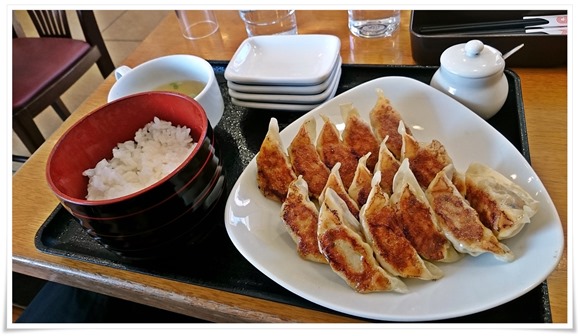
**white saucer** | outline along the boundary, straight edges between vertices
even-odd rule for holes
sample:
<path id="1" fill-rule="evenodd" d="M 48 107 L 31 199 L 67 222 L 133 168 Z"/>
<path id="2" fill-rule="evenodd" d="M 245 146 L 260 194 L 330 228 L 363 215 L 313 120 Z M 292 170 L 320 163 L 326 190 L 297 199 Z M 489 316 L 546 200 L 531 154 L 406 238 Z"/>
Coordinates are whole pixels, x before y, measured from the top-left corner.
<path id="1" fill-rule="evenodd" d="M 331 93 L 327 99 L 319 103 L 315 104 L 295 104 L 273 103 L 260 102 L 240 100 L 231 96 L 230 98 L 233 104 L 244 107 L 260 109 L 282 110 L 293 111 L 309 111 L 315 108 L 321 104 L 331 99 L 335 96 L 340 80 L 341 68 L 337 74 L 337 78 L 334 82 L 331 91 Z"/>
<path id="2" fill-rule="evenodd" d="M 341 71 L 340 67 L 334 71 L 330 78 L 331 83 L 326 90 L 318 94 L 312 95 L 277 94 L 255 94 L 238 92 L 230 88 L 227 90 L 230 96 L 239 100 L 259 102 L 276 103 L 305 104 L 320 104 L 329 98 L 336 90 L 337 84 L 340 79 Z"/>
<path id="3" fill-rule="evenodd" d="M 334 35 L 312 34 L 297 35 L 269 35 L 249 37 L 241 43 L 225 70 L 224 75 L 226 79 L 233 82 L 246 84 L 279 85 L 315 85 L 323 82 L 330 76 L 340 52 L 340 39 Z"/>
<path id="4" fill-rule="evenodd" d="M 328 89 L 331 85 L 335 72 L 336 74 L 337 69 L 341 67 L 342 63 L 341 57 L 338 57 L 332 71 L 331 75 L 322 83 L 314 85 L 293 85 L 289 86 L 281 85 L 246 85 L 246 84 L 227 81 L 227 87 L 240 93 L 269 94 L 279 94 L 312 95 L 320 93 Z"/>

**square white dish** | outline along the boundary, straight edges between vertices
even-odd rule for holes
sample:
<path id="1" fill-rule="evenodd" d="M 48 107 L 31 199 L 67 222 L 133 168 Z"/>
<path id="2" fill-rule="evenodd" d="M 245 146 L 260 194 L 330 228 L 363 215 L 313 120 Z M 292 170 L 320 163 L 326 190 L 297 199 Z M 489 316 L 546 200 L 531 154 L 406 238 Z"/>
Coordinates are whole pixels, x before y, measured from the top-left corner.
<path id="1" fill-rule="evenodd" d="M 233 104 L 244 107 L 260 109 L 282 110 L 291 111 L 309 111 L 317 107 L 321 104 L 333 98 L 335 95 L 340 81 L 341 69 L 339 68 L 337 73 L 336 78 L 333 84 L 330 88 L 330 93 L 328 97 L 324 100 L 314 104 L 288 103 L 262 102 L 241 100 L 234 97 L 230 95 L 230 98 Z"/>
<path id="2" fill-rule="evenodd" d="M 329 77 L 339 55 L 340 49 L 340 41 L 337 36 L 318 34 L 307 34 L 305 35 L 276 35 L 256 36 L 248 38 L 241 43 L 225 70 L 224 75 L 227 80 L 239 83 L 249 84 L 284 85 L 313 85 L 321 83 Z"/>
<path id="3" fill-rule="evenodd" d="M 248 85 L 246 84 L 227 81 L 228 88 L 241 93 L 266 94 L 282 94 L 305 95 L 312 95 L 320 93 L 328 89 L 333 79 L 333 75 L 342 64 L 341 57 L 338 57 L 332 71 L 331 75 L 326 80 L 321 83 L 312 85 Z"/>
<path id="4" fill-rule="evenodd" d="M 337 68 L 330 77 L 331 83 L 327 88 L 327 89 L 320 93 L 312 95 L 279 94 L 258 94 L 238 92 L 230 88 L 227 90 L 230 96 L 239 100 L 248 101 L 274 103 L 303 104 L 320 104 L 329 98 L 335 91 L 337 84 L 340 79 L 341 69 Z"/>
<path id="5" fill-rule="evenodd" d="M 224 217 L 228 235 L 241 254 L 265 275 L 293 293 L 324 307 L 348 314 L 371 319 L 408 322 L 438 320 L 473 314 L 501 305 L 530 291 L 542 282 L 554 269 L 562 256 L 564 245 L 562 225 L 555 207 L 546 189 L 533 169 L 517 149 L 499 132 L 467 108 L 448 96 L 421 82 L 405 77 L 383 77 L 362 84 L 339 95 L 299 118 L 279 132 L 284 149 L 288 146 L 305 120 L 311 117 L 316 118 L 318 135 L 322 126 L 321 115 L 326 115 L 340 129 L 345 125 L 339 110 L 342 103 L 353 103 L 368 122 L 368 113 L 376 102 L 376 89 L 381 88 L 396 107 L 419 141 L 439 140 L 446 148 L 458 170 L 463 172 L 474 161 L 482 162 L 514 180 L 540 202 L 540 210 L 517 236 L 503 241 L 516 254 L 516 259 L 509 263 L 501 262 L 488 253 L 477 257 L 466 256 L 455 263 L 437 263 L 444 272 L 443 278 L 435 281 L 404 279 L 410 291 L 406 294 L 388 293 L 357 294 L 326 265 L 306 261 L 297 255 L 296 246 L 280 220 L 280 204 L 265 198 L 258 189 L 256 179 L 257 170 L 255 157 L 247 166 L 232 189 L 227 202 Z"/>

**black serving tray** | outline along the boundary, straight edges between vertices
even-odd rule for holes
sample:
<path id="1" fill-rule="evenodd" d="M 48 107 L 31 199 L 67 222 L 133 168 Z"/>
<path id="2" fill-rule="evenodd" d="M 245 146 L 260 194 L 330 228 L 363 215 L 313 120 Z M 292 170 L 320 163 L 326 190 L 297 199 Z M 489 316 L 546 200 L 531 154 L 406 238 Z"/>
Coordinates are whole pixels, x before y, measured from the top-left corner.
<path id="1" fill-rule="evenodd" d="M 482 33 L 469 35 L 456 33 L 444 34 L 427 34 L 421 33 L 421 27 L 430 25 L 475 23 L 493 21 L 521 19 L 525 16 L 536 16 L 566 14 L 567 10 L 562 10 L 415 10 L 411 12 L 409 31 L 410 32 L 412 55 L 416 63 L 422 65 L 439 65 L 441 55 L 448 47 L 475 39 L 481 40 L 485 44 L 493 47 L 502 53 L 506 53 L 515 47 L 523 43 L 524 47 L 506 60 L 506 67 L 550 67 L 567 66 L 567 35 L 529 34 L 522 33 L 514 34 Z"/>
<path id="2" fill-rule="evenodd" d="M 313 303 L 290 292 L 267 277 L 247 261 L 238 251 L 229 238 L 225 228 L 223 211 L 212 214 L 218 226 L 202 244 L 191 246 L 169 260 L 140 262 L 124 260 L 100 245 L 84 232 L 78 222 L 60 204 L 41 226 L 35 238 L 35 247 L 43 252 L 92 263 L 169 279 L 182 282 L 316 310 L 344 315 Z M 228 191 L 232 188 L 238 177 L 257 152 L 266 133 L 270 117 L 277 117 L 281 130 L 305 113 L 269 110 L 256 110 L 233 105 L 228 94 L 224 72 L 228 62 L 212 62 L 224 98 L 225 108 L 224 115 L 215 130 L 224 161 Z M 546 281 L 526 294 L 512 301 L 492 309 L 467 316 L 434 322 L 489 323 L 551 323 L 551 315 Z M 509 86 L 509 95 L 502 109 L 489 122 L 520 150 L 526 159 L 530 160 L 525 121 L 519 77 L 512 71 L 506 70 Z M 398 66 L 342 65 L 342 73 L 337 95 L 371 79 L 387 76 L 405 76 L 427 83 L 438 68 L 431 66 Z"/>

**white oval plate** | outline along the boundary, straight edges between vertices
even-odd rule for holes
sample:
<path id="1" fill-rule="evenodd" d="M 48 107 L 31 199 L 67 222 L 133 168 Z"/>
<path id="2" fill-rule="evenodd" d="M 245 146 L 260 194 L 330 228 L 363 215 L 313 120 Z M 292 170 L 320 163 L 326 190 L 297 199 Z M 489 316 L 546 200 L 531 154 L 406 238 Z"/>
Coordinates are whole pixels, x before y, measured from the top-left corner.
<path id="1" fill-rule="evenodd" d="M 249 37 L 241 43 L 225 70 L 224 77 L 230 81 L 247 84 L 286 85 L 312 85 L 321 83 L 330 76 L 340 51 L 340 40 L 335 35 L 311 34 L 302 34 L 298 35 L 269 35 Z"/>
<path id="2" fill-rule="evenodd" d="M 362 84 L 332 99 L 298 119 L 281 132 L 283 145 L 288 146 L 305 119 L 315 115 L 319 132 L 322 124 L 320 114 L 328 115 L 339 128 L 343 125 L 339 105 L 353 102 L 366 119 L 377 98 L 375 90 L 381 87 L 420 141 L 440 140 L 458 168 L 463 173 L 471 162 L 478 161 L 488 165 L 514 180 L 540 202 L 539 211 L 517 236 L 503 241 L 515 254 L 516 258 L 512 263 L 500 262 L 487 253 L 478 257 L 467 256 L 453 264 L 437 263 L 446 275 L 438 281 L 404 280 L 410 290 L 408 294 L 388 293 L 359 294 L 353 290 L 326 265 L 305 261 L 297 255 L 294 244 L 279 217 L 280 205 L 263 197 L 257 187 L 255 157 L 249 164 L 235 184 L 228 199 L 224 216 L 228 234 L 233 243 L 245 258 L 268 277 L 295 294 L 320 305 L 340 312 L 364 318 L 395 321 L 429 321 L 463 316 L 492 308 L 514 299 L 530 291 L 547 278 L 560 260 L 564 246 L 562 225 L 554 205 L 541 181 L 526 160 L 507 139 L 477 115 L 451 98 L 429 86 L 407 77 L 382 77 Z"/>

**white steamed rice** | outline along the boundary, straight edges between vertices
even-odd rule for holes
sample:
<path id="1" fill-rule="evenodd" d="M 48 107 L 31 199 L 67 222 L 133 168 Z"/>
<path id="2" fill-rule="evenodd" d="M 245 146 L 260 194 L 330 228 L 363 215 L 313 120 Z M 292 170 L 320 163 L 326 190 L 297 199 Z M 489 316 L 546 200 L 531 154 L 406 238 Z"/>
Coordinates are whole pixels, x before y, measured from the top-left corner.
<path id="1" fill-rule="evenodd" d="M 190 135 L 190 129 L 184 126 L 172 126 L 171 122 L 161 120 L 156 117 L 149 123 L 135 133 L 134 141 L 130 140 L 119 144 L 112 150 L 114 157 L 110 160 L 102 159 L 94 168 L 85 170 L 82 175 L 89 177 L 87 200 L 102 200 L 115 198 L 127 195 L 147 187 L 162 179 L 174 170 L 186 159 L 196 146 Z"/>

